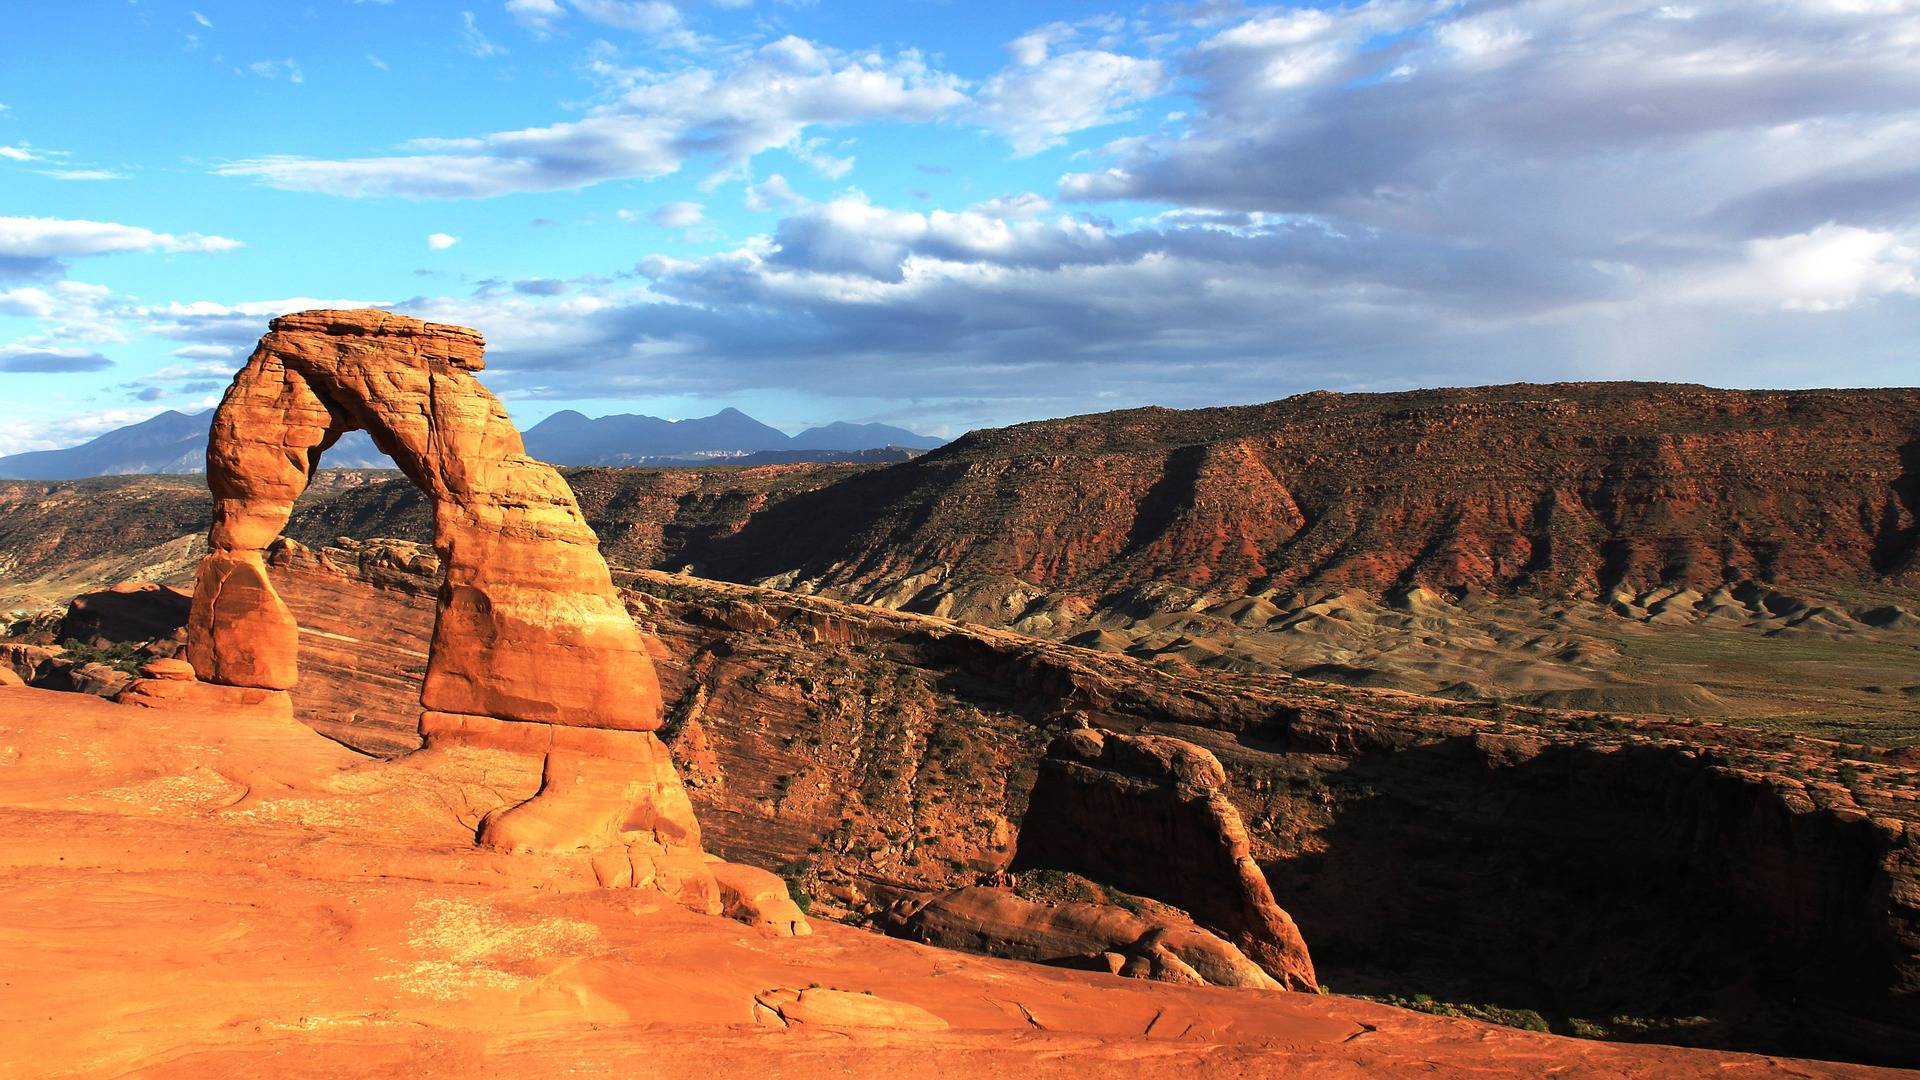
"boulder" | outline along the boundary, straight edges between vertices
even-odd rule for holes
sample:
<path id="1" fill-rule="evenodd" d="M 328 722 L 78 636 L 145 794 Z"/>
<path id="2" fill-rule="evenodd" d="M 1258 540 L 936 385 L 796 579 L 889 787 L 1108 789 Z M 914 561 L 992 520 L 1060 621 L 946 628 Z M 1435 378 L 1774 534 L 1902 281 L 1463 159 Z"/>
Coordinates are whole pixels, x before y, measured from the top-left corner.
<path id="1" fill-rule="evenodd" d="M 785 880 L 766 870 L 741 864 L 715 863 L 710 868 L 719 889 L 724 913 L 730 917 L 765 929 L 779 936 L 808 936 L 812 930 L 793 898 Z"/>
<path id="2" fill-rule="evenodd" d="M 60 641 L 74 640 L 97 648 L 122 643 L 143 643 L 168 637 L 187 624 L 192 602 L 190 595 L 177 589 L 150 582 L 128 582 L 77 596 L 70 602 L 57 632 Z"/>
<path id="3" fill-rule="evenodd" d="M 175 658 L 159 658 L 147 662 L 140 667 L 139 672 L 143 678 L 167 681 L 193 681 L 197 677 L 191 664 L 184 660 Z"/>
<path id="4" fill-rule="evenodd" d="M 30 684 L 52 669 L 51 661 L 61 656 L 64 650 L 58 646 L 11 642 L 0 644 L 0 667 L 5 667 L 23 681 Z"/>

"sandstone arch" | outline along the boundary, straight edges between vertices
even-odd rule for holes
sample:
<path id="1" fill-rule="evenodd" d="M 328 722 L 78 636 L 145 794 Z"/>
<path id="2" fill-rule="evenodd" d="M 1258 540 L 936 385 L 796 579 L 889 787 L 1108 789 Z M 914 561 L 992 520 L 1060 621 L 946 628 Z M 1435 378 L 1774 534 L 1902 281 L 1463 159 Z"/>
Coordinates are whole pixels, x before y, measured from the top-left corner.
<path id="1" fill-rule="evenodd" d="M 266 573 L 264 550 L 280 534 L 324 451 L 346 432 L 362 428 L 433 501 L 435 542 L 445 574 L 422 694 L 421 730 L 430 749 L 463 743 L 542 755 L 543 785 L 534 799 L 488 814 L 477 839 L 496 848 L 589 852 L 603 885 L 654 884 L 697 908 L 719 911 L 727 873 L 716 883 L 691 806 L 664 746 L 651 732 L 661 724 L 661 695 L 642 635 L 628 617 L 569 487 L 554 469 L 530 458 L 501 404 L 473 375 L 482 368 L 483 338 L 475 331 L 369 310 L 320 310 L 277 318 L 227 392 L 213 419 L 206 466 L 215 508 L 208 553 L 198 567 L 187 655 L 201 681 L 278 691 L 297 685 L 297 626 Z"/>

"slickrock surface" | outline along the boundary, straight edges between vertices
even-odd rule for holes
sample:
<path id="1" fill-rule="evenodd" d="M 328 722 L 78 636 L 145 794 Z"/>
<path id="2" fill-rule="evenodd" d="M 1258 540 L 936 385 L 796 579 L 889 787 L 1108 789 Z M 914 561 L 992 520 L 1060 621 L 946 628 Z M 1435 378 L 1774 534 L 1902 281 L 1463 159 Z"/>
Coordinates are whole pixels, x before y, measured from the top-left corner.
<path id="1" fill-rule="evenodd" d="M 1853 1078 L 1889 1075 L 1864 1067 L 1567 1039 L 1419 1014 L 1344 998 L 1145 983 L 955 954 L 833 925 L 796 939 L 685 912 L 655 892 L 600 889 L 578 861 L 477 850 L 468 842 L 478 815 L 538 782 L 529 758 L 497 751 L 446 747 L 433 768 L 372 763 L 288 721 L 244 712 L 140 709 L 73 694 L 0 687 L 0 987 L 0 1055 L 9 1076 L 288 1077 L 809 1075 L 906 1078 L 964 1075 L 1297 1076 L 1353 1078 L 1414 1073 L 1471 1076 Z"/>

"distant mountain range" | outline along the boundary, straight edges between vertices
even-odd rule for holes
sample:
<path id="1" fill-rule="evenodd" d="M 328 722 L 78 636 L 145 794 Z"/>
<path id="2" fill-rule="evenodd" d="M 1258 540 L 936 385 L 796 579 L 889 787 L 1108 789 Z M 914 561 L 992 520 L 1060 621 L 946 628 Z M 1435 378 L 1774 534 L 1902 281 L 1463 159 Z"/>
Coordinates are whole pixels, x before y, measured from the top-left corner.
<path id="1" fill-rule="evenodd" d="M 553 464 L 671 466 L 703 464 L 755 465 L 804 461 L 902 461 L 945 442 L 888 425 L 836 423 L 810 429 L 791 437 L 730 407 L 712 416 L 676 421 L 631 414 L 592 419 L 571 410 L 556 413 L 524 433 L 530 455 Z M 211 409 L 190 415 L 170 410 L 144 421 L 111 431 L 75 447 L 0 456 L 0 479 L 60 480 L 105 475 L 203 472 Z M 347 434 L 323 456 L 323 466 L 335 468 L 384 468 L 393 465 L 362 430 Z"/>
<path id="2" fill-rule="evenodd" d="M 622 414 L 593 419 L 571 409 L 556 413 L 523 433 L 529 454 L 542 460 L 563 465 L 653 465 L 692 462 L 721 463 L 751 454 L 806 452 L 806 457 L 787 456 L 784 460 L 827 460 L 816 455 L 892 449 L 923 451 L 939 447 L 946 441 L 886 425 L 837 422 L 789 436 L 731 407 L 711 416 L 674 421 L 644 415 Z"/>

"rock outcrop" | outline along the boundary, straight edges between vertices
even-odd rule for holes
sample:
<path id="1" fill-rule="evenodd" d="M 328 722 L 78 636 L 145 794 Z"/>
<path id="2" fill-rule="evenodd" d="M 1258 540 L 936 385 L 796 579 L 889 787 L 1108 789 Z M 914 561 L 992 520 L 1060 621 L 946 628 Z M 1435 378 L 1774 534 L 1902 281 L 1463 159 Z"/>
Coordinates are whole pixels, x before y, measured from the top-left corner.
<path id="1" fill-rule="evenodd" d="M 150 582 L 127 582 L 80 595 L 70 601 L 57 631 L 58 639 L 99 647 L 123 643 L 144 643 L 174 635 L 186 621 L 191 605 L 191 597 L 181 590 Z"/>
<path id="2" fill-rule="evenodd" d="M 1182 984 L 1278 989 L 1281 985 L 1232 944 L 1180 917 L 1137 915 L 1112 904 L 1072 902 L 1049 905 L 1028 900 L 1006 889 L 972 886 L 941 894 L 923 905 L 902 910 L 890 922 L 890 931 L 925 943 L 1054 965 L 1107 971 L 1112 974 Z"/>
<path id="3" fill-rule="evenodd" d="M 1174 738 L 1080 729 L 1055 738 L 1040 766 L 1012 866 L 1074 870 L 1096 880 L 1171 903 L 1232 942 L 1286 988 L 1313 992 L 1319 986 L 1308 948 L 1292 918 L 1279 905 L 1251 852 L 1251 842 L 1239 813 L 1227 795 L 1228 775 L 1209 751 Z"/>
<path id="4" fill-rule="evenodd" d="M 661 695 L 645 643 L 620 602 L 596 543 L 566 483 L 552 468 L 530 458 L 503 407 L 474 376 L 483 367 L 481 335 L 471 330 L 364 310 L 306 312 L 277 318 L 227 392 L 213 419 L 206 464 L 214 507 L 207 552 L 198 569 L 186 644 L 188 660 L 207 683 L 271 691 L 291 690 L 298 682 L 298 625 L 268 575 L 266 555 L 313 476 L 321 454 L 347 432 L 363 430 L 432 501 L 434 540 L 440 571 L 432 639 L 421 688 L 419 729 L 428 747 L 481 747 L 538 755 L 544 762 L 541 786 L 534 798 L 487 813 L 477 832 L 482 845 L 500 849 L 591 853 L 594 872 L 605 886 L 655 887 L 695 909 L 718 913 L 725 904 L 701 846 L 699 827 L 666 747 L 652 733 L 662 723 Z"/>

